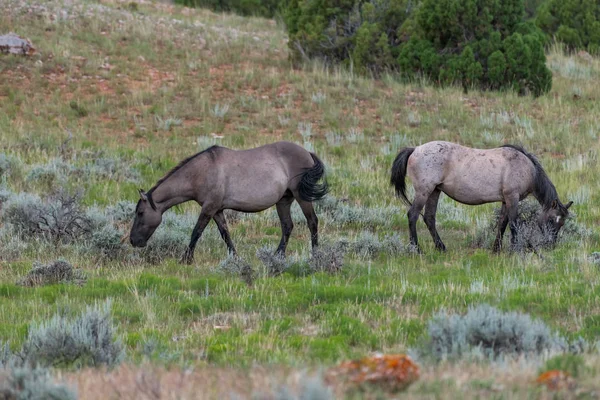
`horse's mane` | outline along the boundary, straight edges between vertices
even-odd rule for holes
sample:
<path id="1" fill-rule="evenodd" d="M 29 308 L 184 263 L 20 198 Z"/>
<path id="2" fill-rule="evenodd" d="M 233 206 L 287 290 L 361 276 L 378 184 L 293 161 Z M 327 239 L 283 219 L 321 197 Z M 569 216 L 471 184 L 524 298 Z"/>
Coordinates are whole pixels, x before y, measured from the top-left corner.
<path id="1" fill-rule="evenodd" d="M 214 145 L 202 151 L 184 159 L 177 165 L 173 168 L 163 177 L 157 181 L 157 182 L 146 194 L 151 205 L 155 209 L 154 203 L 152 199 L 152 194 L 157 188 L 174 174 L 190 162 L 198 157 L 203 154 L 206 154 L 214 158 L 217 150 L 221 148 L 220 146 Z"/>
<path id="2" fill-rule="evenodd" d="M 525 155 L 533 164 L 535 169 L 534 186 L 534 190 L 533 194 L 540 203 L 544 209 L 548 209 L 552 207 L 553 202 L 559 198 L 554 184 L 551 182 L 544 169 L 536 157 L 532 154 L 526 151 L 522 146 L 508 144 L 500 147 L 513 149 Z"/>

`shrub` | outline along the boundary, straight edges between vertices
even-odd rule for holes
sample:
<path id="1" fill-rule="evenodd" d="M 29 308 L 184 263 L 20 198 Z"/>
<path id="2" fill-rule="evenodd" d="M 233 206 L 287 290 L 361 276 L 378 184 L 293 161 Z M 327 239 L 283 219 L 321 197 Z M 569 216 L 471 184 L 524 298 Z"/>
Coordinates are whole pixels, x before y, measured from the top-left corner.
<path id="1" fill-rule="evenodd" d="M 140 178 L 139 172 L 125 161 L 117 158 L 105 157 L 99 156 L 93 158 L 92 162 L 84 165 L 79 171 L 85 176 L 90 176 L 119 181 L 125 181 L 135 183 L 139 182 Z"/>
<path id="2" fill-rule="evenodd" d="M 404 245 L 403 244 L 398 234 L 390 235 L 386 235 L 382 241 L 377 235 L 368 231 L 362 231 L 353 242 L 349 242 L 349 250 L 359 256 L 364 257 L 371 258 L 383 253 L 391 256 L 400 254 L 406 252 L 411 252 L 412 250 Z"/>
<path id="3" fill-rule="evenodd" d="M 91 222 L 80 205 L 81 194 L 71 195 L 61 190 L 54 194 L 44 201 L 37 196 L 25 193 L 11 197 L 4 211 L 5 221 L 9 223 L 25 238 L 40 237 L 56 243 L 67 243 L 79 238 L 88 233 L 91 228 Z"/>
<path id="4" fill-rule="evenodd" d="M 276 254 L 270 249 L 266 247 L 262 247 L 257 250 L 256 255 L 259 260 L 263 263 L 266 268 L 267 272 L 270 276 L 277 276 L 283 273 L 290 268 L 291 264 L 292 263 L 288 262 L 285 256 L 280 254 Z"/>
<path id="5" fill-rule="evenodd" d="M 328 195 L 326 198 L 315 203 L 317 213 L 328 219 L 337 226 L 341 226 L 349 224 L 353 224 L 368 227 L 378 227 L 382 225 L 389 225 L 394 218 L 403 213 L 401 209 L 395 206 L 390 206 L 373 208 L 363 207 L 351 204 L 344 200 L 336 198 Z"/>
<path id="6" fill-rule="evenodd" d="M 598 53 L 600 50 L 600 2 L 591 0 L 546 0 L 538 9 L 536 24 L 551 38 L 555 38 L 565 44 L 571 49 L 585 49 L 591 53 Z"/>
<path id="7" fill-rule="evenodd" d="M 43 164 L 37 164 L 31 167 L 26 177 L 26 181 L 41 185 L 48 190 L 55 187 L 59 187 L 64 184 L 68 175 L 75 171 L 75 167 L 60 158 L 50 159 L 49 163 Z"/>
<path id="8" fill-rule="evenodd" d="M 289 36 L 290 55 L 293 61 L 297 62 L 307 58 L 316 58 L 331 63 L 352 63 L 357 71 L 379 73 L 388 69 L 395 69 L 394 47 L 400 39 L 400 28 L 412 11 L 412 2 L 408 0 L 388 0 L 350 1 L 342 2 L 314 0 L 290 0 L 284 13 L 284 17 Z"/>
<path id="9" fill-rule="evenodd" d="M 90 247 L 92 253 L 98 254 L 102 257 L 112 260 L 122 258 L 126 250 L 125 245 L 122 241 L 123 233 L 113 226 L 111 225 L 107 225 L 91 232 Z"/>
<path id="10" fill-rule="evenodd" d="M 522 0 L 511 0 L 507 2 L 491 2 L 484 0 L 424 0 L 415 15 L 418 29 L 406 44 L 401 46 L 399 61 L 403 65 L 413 58 L 413 65 L 411 70 L 402 69 L 402 73 L 409 77 L 424 75 L 441 84 L 461 83 L 464 88 L 475 87 L 486 89 L 509 88 L 523 93 L 530 90 L 536 96 L 547 92 L 551 86 L 551 73 L 545 65 L 545 56 L 543 48 L 543 34 L 531 24 L 523 22 L 524 9 Z M 420 46 L 409 46 L 411 41 L 421 42 Z M 435 52 L 440 58 L 432 57 Z"/>
<path id="11" fill-rule="evenodd" d="M 522 253 L 531 252 L 537 252 L 553 246 L 553 237 L 552 232 L 544 228 L 540 228 L 538 224 L 538 218 L 542 210 L 541 206 L 536 201 L 530 200 L 519 202 L 517 219 L 516 223 L 517 227 L 517 235 L 516 242 L 509 247 L 513 251 Z M 473 245 L 479 247 L 491 248 L 497 232 L 501 216 L 501 208 L 494 209 L 494 216 L 490 223 L 484 226 L 476 234 Z M 573 236 L 580 237 L 585 234 L 579 227 L 572 222 L 570 217 L 561 231 L 559 238 Z M 508 227 L 504 235 L 511 237 L 511 233 Z"/>
<path id="12" fill-rule="evenodd" d="M 0 368 L 0 399 L 13 400 L 75 400 L 77 397 L 74 391 L 64 385 L 55 383 L 52 379 L 49 371 L 45 368 L 17 367 L 13 366 L 9 367 Z"/>
<path id="13" fill-rule="evenodd" d="M 110 216 L 114 221 L 121 222 L 126 222 L 128 223 L 132 221 L 135 215 L 136 203 L 125 201 L 119 201 L 114 205 L 106 208 L 106 214 Z"/>
<path id="14" fill-rule="evenodd" d="M 175 4 L 180 4 L 189 7 L 196 7 L 207 8 L 219 12 L 233 12 L 242 15 L 251 15 L 260 16 L 268 18 L 272 18 L 279 9 L 281 4 L 283 4 L 283 0 L 175 0 Z"/>
<path id="15" fill-rule="evenodd" d="M 251 266 L 244 260 L 239 256 L 231 254 L 219 264 L 218 269 L 223 272 L 229 274 L 237 275 L 241 277 L 243 281 L 249 285 L 253 284 L 255 277 L 255 273 Z"/>
<path id="16" fill-rule="evenodd" d="M 434 316 L 428 324 L 429 341 L 426 345 L 425 353 L 432 355 L 435 359 L 468 357 L 478 355 L 488 359 L 501 358 L 507 356 L 530 355 L 537 356 L 547 352 L 568 350 L 568 345 L 565 340 L 554 334 L 550 330 L 543 322 L 532 319 L 529 315 L 516 312 L 503 312 L 488 305 L 481 305 L 469 309 L 465 315 L 448 314 L 443 311 Z"/>
<path id="17" fill-rule="evenodd" d="M 386 70 L 399 71 L 405 78 L 412 79 L 424 76 L 441 85 L 461 84 L 465 90 L 469 88 L 494 89 L 508 88 L 523 93 L 530 92 L 537 96 L 546 93 L 551 87 L 552 76 L 545 64 L 544 35 L 533 23 L 524 22 L 524 0 L 495 1 L 485 0 L 424 0 L 417 2 L 406 0 L 380 0 L 336 2 L 317 0 L 290 0 L 285 16 L 289 36 L 290 55 L 293 61 L 317 58 L 331 64 L 352 64 L 357 71 L 378 74 Z"/>
<path id="18" fill-rule="evenodd" d="M 346 244 L 342 242 L 339 242 L 332 245 L 322 245 L 313 250 L 312 255 L 308 263 L 309 267 L 312 272 L 325 272 L 333 274 L 341 271 L 344 265 L 344 260 L 346 252 Z"/>
<path id="19" fill-rule="evenodd" d="M 85 311 L 74 320 L 70 320 L 63 316 L 58 314 L 48 321 L 32 325 L 29 330 L 27 338 L 21 351 L 21 356 L 29 365 L 58 366 L 93 367 L 103 365 L 110 367 L 118 365 L 124 357 L 124 347 L 120 339 L 116 338 L 115 328 L 112 323 L 109 300 L 102 305 L 88 306 Z"/>
<path id="20" fill-rule="evenodd" d="M 48 285 L 60 283 L 70 283 L 83 284 L 87 279 L 83 271 L 79 269 L 74 269 L 72 265 L 66 261 L 62 260 L 58 260 L 46 265 L 34 262 L 32 270 L 23 278 L 19 280 L 18 284 L 24 286 L 30 287 Z"/>

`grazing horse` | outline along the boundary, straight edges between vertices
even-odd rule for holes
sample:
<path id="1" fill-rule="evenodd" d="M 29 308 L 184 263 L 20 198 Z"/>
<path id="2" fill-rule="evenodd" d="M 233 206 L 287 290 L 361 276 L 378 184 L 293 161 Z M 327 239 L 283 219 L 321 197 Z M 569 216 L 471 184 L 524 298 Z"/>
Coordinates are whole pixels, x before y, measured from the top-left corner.
<path id="1" fill-rule="evenodd" d="M 560 202 L 555 187 L 536 158 L 521 147 L 513 145 L 505 145 L 499 148 L 483 150 L 466 147 L 457 144 L 441 141 L 431 141 L 415 148 L 404 148 L 398 153 L 391 170 L 391 184 L 395 186 L 396 193 L 410 208 L 408 213 L 410 241 L 419 251 L 416 224 L 421 211 L 425 207 L 423 218 L 438 250 L 445 251 L 445 247 L 436 229 L 435 219 L 438 201 L 441 191 L 457 202 L 469 205 L 477 205 L 493 202 L 502 202 L 501 214 L 497 234 L 493 248 L 496 253 L 502 247 L 502 238 L 508 224 L 510 225 L 512 243 L 516 243 L 518 202 L 532 193 L 542 206 L 543 210 L 538 221 L 540 228 L 549 230 L 555 243 L 559 231 L 565 222 L 571 202 L 564 205 Z M 408 173 L 415 190 L 415 197 L 411 205 L 406 195 L 406 187 L 405 178 Z"/>
<path id="2" fill-rule="evenodd" d="M 250 213 L 259 212 L 276 205 L 282 228 L 282 236 L 276 253 L 284 255 L 293 226 L 290 209 L 294 199 L 298 202 L 306 218 L 311 235 L 311 242 L 313 249 L 318 245 L 318 219 L 312 205 L 313 201 L 323 198 L 328 192 L 327 182 L 317 183 L 324 177 L 325 167 L 316 155 L 293 143 L 287 142 L 278 142 L 252 149 L 238 151 L 218 146 L 213 146 L 184 160 L 161 179 L 147 192 L 140 189 L 140 195 L 130 236 L 130 242 L 135 247 L 144 247 L 162 220 L 162 214 L 175 205 L 192 200 L 200 204 L 202 208 L 199 218 L 194 228 L 188 248 L 183 257 L 183 262 L 192 263 L 195 246 L 208 223 L 213 218 L 230 253 L 235 255 L 236 251 L 229 234 L 223 210 L 228 209 Z"/>

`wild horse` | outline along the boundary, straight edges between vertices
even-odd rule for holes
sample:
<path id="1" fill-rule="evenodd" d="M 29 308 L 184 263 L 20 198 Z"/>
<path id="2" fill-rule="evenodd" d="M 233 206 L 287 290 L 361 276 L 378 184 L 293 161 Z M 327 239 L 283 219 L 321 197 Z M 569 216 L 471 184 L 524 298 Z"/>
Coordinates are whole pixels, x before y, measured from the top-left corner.
<path id="1" fill-rule="evenodd" d="M 228 209 L 250 213 L 262 211 L 276 204 L 283 234 L 276 253 L 284 254 L 293 226 L 290 209 L 294 199 L 298 202 L 306 218 L 311 235 L 311 244 L 314 249 L 318 244 L 318 219 L 311 203 L 324 197 L 328 191 L 328 185 L 324 179 L 325 169 L 320 159 L 300 146 L 289 142 L 278 142 L 252 149 L 237 151 L 223 147 L 213 146 L 184 160 L 161 179 L 147 192 L 140 189 L 140 195 L 130 236 L 130 242 L 135 247 L 144 247 L 162 220 L 162 214 L 174 205 L 193 200 L 202 206 L 199 218 L 193 230 L 189 246 L 182 259 L 188 263 L 193 261 L 194 249 L 206 226 L 213 218 L 231 254 L 236 252 L 229 233 L 223 210 Z"/>
<path id="2" fill-rule="evenodd" d="M 555 243 L 559 231 L 565 222 L 571 202 L 564 205 L 560 202 L 555 187 L 536 158 L 521 147 L 513 145 L 507 145 L 497 148 L 484 150 L 471 148 L 444 141 L 433 141 L 414 148 L 404 148 L 398 153 L 391 170 L 391 184 L 395 186 L 396 194 L 410 206 L 408 215 L 411 244 L 419 248 L 416 227 L 416 223 L 424 206 L 423 218 L 438 250 L 445 251 L 445 246 L 437 232 L 435 220 L 438 200 L 441 192 L 458 202 L 469 205 L 477 205 L 493 202 L 502 202 L 501 213 L 496 239 L 493 247 L 493 251 L 499 251 L 502 245 L 502 238 L 508 224 L 510 224 L 512 243 L 516 242 L 517 228 L 516 221 L 519 201 L 532 193 L 542 206 L 543 210 L 538 221 L 540 228 L 549 230 Z M 407 199 L 405 178 L 408 173 L 415 190 L 415 197 L 412 203 Z"/>

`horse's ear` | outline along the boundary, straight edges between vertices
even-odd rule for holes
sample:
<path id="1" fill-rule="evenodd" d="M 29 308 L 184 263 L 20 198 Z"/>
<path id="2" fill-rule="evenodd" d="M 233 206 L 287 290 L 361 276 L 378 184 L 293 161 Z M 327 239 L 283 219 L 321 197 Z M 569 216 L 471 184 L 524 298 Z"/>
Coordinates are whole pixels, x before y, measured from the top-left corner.
<path id="1" fill-rule="evenodd" d="M 558 203 L 557 200 L 553 200 L 551 204 L 551 208 L 554 209 L 555 209 L 558 207 Z"/>
<path id="2" fill-rule="evenodd" d="M 569 209 L 573 203 L 573 201 L 569 201 L 565 206 L 566 209 Z"/>
<path id="3" fill-rule="evenodd" d="M 148 198 L 145 192 L 141 189 L 139 189 L 139 192 L 141 200 L 146 201 L 148 200 Z"/>

